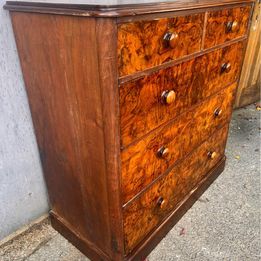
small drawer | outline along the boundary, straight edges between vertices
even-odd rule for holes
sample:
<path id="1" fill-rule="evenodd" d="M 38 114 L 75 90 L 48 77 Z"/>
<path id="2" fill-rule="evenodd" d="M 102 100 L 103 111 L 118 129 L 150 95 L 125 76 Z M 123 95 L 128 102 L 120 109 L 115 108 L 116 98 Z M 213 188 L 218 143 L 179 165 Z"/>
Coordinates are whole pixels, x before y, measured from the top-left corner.
<path id="1" fill-rule="evenodd" d="M 119 24 L 118 29 L 118 66 L 119 76 L 127 75 L 162 64 L 170 60 L 174 59 L 199 51 L 201 47 L 204 19 L 204 13 L 191 15 L 181 17 L 167 18 Z"/>
<path id="2" fill-rule="evenodd" d="M 245 42 L 240 42 L 226 47 L 173 67 L 162 70 L 138 80 L 121 85 L 119 89 L 120 97 L 120 114 L 121 144 L 123 148 L 160 125 L 169 121 L 188 109 L 221 89 L 237 80 L 239 76 L 242 60 Z"/>
<path id="3" fill-rule="evenodd" d="M 251 6 L 243 6 L 245 7 L 240 7 L 228 9 L 225 9 L 208 13 L 207 23 L 206 30 L 204 46 L 205 49 L 212 47 L 243 36 L 246 35 L 251 12 Z"/>
<path id="4" fill-rule="evenodd" d="M 161 178 L 147 190 L 136 200 L 132 202 L 123 209 L 125 244 L 125 250 L 127 254 L 150 232 L 158 226 L 162 221 L 167 216 L 175 209 L 176 209 L 180 202 L 184 200 L 216 164 L 223 158 L 228 130 L 228 125 L 213 134 L 208 140 L 195 150 L 186 158 L 174 167 L 168 175 Z"/>
<path id="5" fill-rule="evenodd" d="M 207 100 L 191 110 L 182 114 L 173 121 L 166 125 L 161 127 L 133 145 L 123 150 L 121 154 L 122 184 L 122 196 L 123 204 L 127 202 L 134 196 L 154 180 L 162 174 L 177 161 L 181 159 L 198 146 L 219 128 L 226 124 L 229 121 L 232 109 L 232 105 L 234 98 L 236 86 L 236 83 L 221 91 L 212 98 Z"/>

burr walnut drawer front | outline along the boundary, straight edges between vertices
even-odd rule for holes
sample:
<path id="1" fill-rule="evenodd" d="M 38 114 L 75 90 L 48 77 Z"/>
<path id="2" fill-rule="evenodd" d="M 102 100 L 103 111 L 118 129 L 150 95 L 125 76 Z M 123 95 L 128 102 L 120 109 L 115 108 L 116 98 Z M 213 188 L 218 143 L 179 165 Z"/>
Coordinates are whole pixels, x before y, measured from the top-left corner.
<path id="1" fill-rule="evenodd" d="M 216 11 L 212 11 L 208 13 L 207 20 L 204 48 L 209 48 L 219 44 L 221 44 L 230 40 L 238 38 L 246 35 L 251 12 L 251 6 L 237 7 L 236 8 L 224 9 Z"/>
<path id="2" fill-rule="evenodd" d="M 151 133 L 141 140 L 122 151 L 121 155 L 122 191 L 123 202 L 126 203 L 156 178 L 162 174 L 177 161 L 181 159 L 194 149 L 211 135 L 216 129 L 221 127 L 228 122 L 230 118 L 236 85 L 236 83 L 221 91 L 213 97 L 205 101 L 193 109 L 182 114 L 173 121 Z"/>
<path id="3" fill-rule="evenodd" d="M 243 50 L 245 42 L 239 42 L 230 46 L 215 51 L 184 63 L 162 70 L 138 80 L 121 85 L 119 90 L 120 94 L 120 117 L 121 139 L 121 145 L 124 147 L 160 125 L 172 119 L 192 106 L 226 86 L 234 82 L 239 76 L 242 58 Z"/>
<path id="4" fill-rule="evenodd" d="M 118 67 L 119 75 L 122 76 L 134 73 L 163 63 L 195 52 L 200 51 L 204 24 L 204 13 L 185 16 L 139 21 L 119 24 L 118 29 Z"/>
<path id="5" fill-rule="evenodd" d="M 165 175 L 158 180 L 135 200 L 129 203 L 123 210 L 125 241 L 125 251 L 128 253 L 150 232 L 163 221 L 163 219 L 175 209 L 181 201 L 185 200 L 189 195 L 189 194 L 200 182 L 215 165 L 220 161 L 223 156 L 228 132 L 228 125 L 225 125 L 224 127 L 213 134 L 209 139 L 196 149 L 182 161 L 176 165 L 167 175 Z"/>

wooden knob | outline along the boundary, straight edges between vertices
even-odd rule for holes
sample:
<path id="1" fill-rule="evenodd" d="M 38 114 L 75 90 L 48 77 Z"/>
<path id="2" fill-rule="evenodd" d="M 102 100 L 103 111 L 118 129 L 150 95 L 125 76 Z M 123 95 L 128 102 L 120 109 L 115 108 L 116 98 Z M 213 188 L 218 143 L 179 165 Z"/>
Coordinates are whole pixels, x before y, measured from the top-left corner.
<path id="1" fill-rule="evenodd" d="M 211 160 L 212 159 L 216 158 L 217 154 L 216 152 L 208 152 L 208 156 Z"/>
<path id="2" fill-rule="evenodd" d="M 229 21 L 226 26 L 226 32 L 229 33 L 234 32 L 238 30 L 238 22 L 236 21 Z"/>
<path id="3" fill-rule="evenodd" d="M 215 108 L 214 114 L 216 117 L 220 116 L 222 113 L 222 109 L 218 108 L 216 110 Z"/>
<path id="4" fill-rule="evenodd" d="M 231 69 L 231 65 L 228 61 L 228 63 L 223 63 L 221 67 L 221 73 L 225 73 L 223 72 L 228 73 Z"/>
<path id="5" fill-rule="evenodd" d="M 160 148 L 157 152 L 157 156 L 160 158 L 165 158 L 169 153 L 169 149 L 163 146 L 163 147 Z"/>
<path id="6" fill-rule="evenodd" d="M 176 45 L 178 41 L 178 34 L 175 32 L 168 32 L 164 35 L 163 40 L 165 47 L 168 47 L 175 48 Z"/>
<path id="7" fill-rule="evenodd" d="M 166 90 L 162 93 L 161 97 L 162 103 L 167 104 L 171 104 L 175 101 L 176 97 L 176 95 L 175 91 L 172 90 L 168 91 L 170 90 Z"/>
<path id="8" fill-rule="evenodd" d="M 157 204 L 160 208 L 164 208 L 164 207 L 166 204 L 166 202 L 163 197 L 159 197 L 158 202 L 157 200 Z"/>

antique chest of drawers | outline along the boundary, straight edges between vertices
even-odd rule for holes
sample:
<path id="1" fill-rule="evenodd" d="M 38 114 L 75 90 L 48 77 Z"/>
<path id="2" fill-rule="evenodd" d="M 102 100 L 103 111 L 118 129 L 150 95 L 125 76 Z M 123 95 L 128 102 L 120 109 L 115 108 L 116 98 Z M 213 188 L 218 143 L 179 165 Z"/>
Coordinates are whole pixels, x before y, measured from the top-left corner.
<path id="1" fill-rule="evenodd" d="M 92 260 L 143 260 L 149 253 L 224 169 L 225 159 L 224 153 L 233 103 L 245 50 L 254 1 L 248 0 L 149 1 L 133 3 L 126 1 L 90 1 L 80 0 L 70 3 L 56 0 L 56 2 L 7 2 L 5 6 L 10 12 L 42 163 L 48 189 L 51 207 L 50 216 L 54 227 Z"/>

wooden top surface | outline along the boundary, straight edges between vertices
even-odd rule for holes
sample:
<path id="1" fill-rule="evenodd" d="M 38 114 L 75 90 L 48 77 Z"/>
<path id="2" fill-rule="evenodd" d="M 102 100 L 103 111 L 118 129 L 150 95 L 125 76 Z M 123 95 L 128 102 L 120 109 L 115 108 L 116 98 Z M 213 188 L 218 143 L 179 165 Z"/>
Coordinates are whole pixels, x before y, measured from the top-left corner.
<path id="1" fill-rule="evenodd" d="M 182 0 L 112 0 L 29 0 L 25 1 L 7 1 L 4 8 L 9 10 L 16 11 L 38 12 L 43 13 L 70 14 L 75 15 L 90 16 L 109 17 L 130 16 L 144 14 L 177 11 L 197 8 L 219 6 L 224 5 L 246 3 L 252 2 L 255 0 Z"/>

